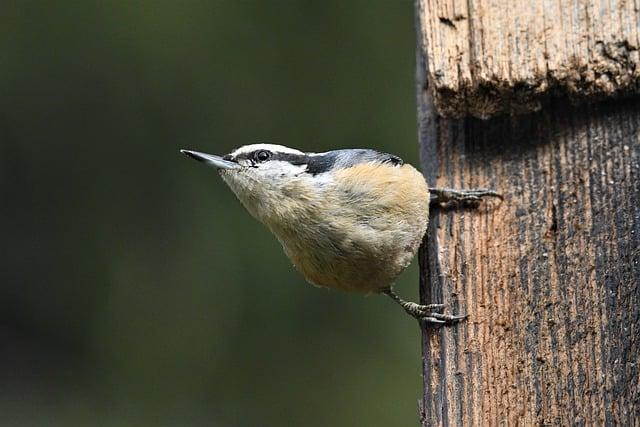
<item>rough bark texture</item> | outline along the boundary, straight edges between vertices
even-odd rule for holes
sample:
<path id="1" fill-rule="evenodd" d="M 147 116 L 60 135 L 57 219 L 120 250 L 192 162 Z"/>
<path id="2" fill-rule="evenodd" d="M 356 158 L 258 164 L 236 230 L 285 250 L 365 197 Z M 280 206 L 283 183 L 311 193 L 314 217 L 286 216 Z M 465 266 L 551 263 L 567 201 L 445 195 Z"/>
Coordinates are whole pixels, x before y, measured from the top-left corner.
<path id="1" fill-rule="evenodd" d="M 449 311 L 469 314 L 468 321 L 452 327 L 423 329 L 424 395 L 421 404 L 422 425 L 640 425 L 640 101 L 631 99 L 574 107 L 565 100 L 552 100 L 544 110 L 534 114 L 512 117 L 503 116 L 486 121 L 471 118 L 450 120 L 437 115 L 428 83 L 424 52 L 418 48 L 418 111 L 423 170 L 430 185 L 460 188 L 489 187 L 503 192 L 505 200 L 484 202 L 478 209 L 434 211 L 420 256 L 422 302 L 447 302 Z"/>
<path id="2" fill-rule="evenodd" d="M 614 96 L 623 96 L 640 92 L 640 0 L 418 0 L 418 17 L 423 30 L 418 42 L 426 49 L 428 66 L 427 71 L 435 107 L 442 116 L 459 117 L 469 114 L 486 119 L 500 112 L 518 113 L 538 110 L 546 99 L 557 94 L 567 95 L 575 101 L 591 101 Z"/>

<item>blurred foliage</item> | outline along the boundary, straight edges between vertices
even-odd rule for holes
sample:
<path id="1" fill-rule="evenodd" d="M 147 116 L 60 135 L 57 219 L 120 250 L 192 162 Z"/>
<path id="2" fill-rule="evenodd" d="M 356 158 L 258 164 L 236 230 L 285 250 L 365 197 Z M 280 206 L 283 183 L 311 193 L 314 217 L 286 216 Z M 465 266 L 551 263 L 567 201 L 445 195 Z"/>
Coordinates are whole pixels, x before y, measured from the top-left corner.
<path id="1" fill-rule="evenodd" d="M 3 2 L 0 15 L 0 179 L 3 254 L 0 275 L 1 352 L 0 421 L 3 425 L 61 425 L 380 426 L 416 424 L 420 390 L 419 333 L 416 324 L 388 300 L 313 288 L 295 272 L 273 237 L 243 209 L 213 171 L 180 156 L 179 147 L 223 154 L 240 145 L 266 140 L 316 152 L 341 147 L 369 147 L 393 152 L 416 165 L 413 4 L 409 2 L 328 0 L 323 2 L 207 1 L 29 1 Z M 413 265 L 398 284 L 401 295 L 417 296 L 417 268 Z"/>

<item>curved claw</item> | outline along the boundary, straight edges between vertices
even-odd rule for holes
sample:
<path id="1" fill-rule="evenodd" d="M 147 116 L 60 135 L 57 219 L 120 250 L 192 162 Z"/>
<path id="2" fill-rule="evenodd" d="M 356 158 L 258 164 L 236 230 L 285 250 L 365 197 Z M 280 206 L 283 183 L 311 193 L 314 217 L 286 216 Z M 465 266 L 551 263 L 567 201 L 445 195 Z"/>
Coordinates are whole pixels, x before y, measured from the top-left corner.
<path id="1" fill-rule="evenodd" d="M 416 318 L 423 321 L 427 323 L 438 324 L 438 325 L 458 323 L 464 320 L 469 316 L 465 315 L 452 315 L 436 313 L 429 313 L 422 316 Z"/>
<path id="2" fill-rule="evenodd" d="M 495 197 L 500 199 L 503 200 L 503 195 L 493 190 L 487 189 L 472 189 L 470 190 L 462 190 L 462 191 L 474 196 L 478 197 Z"/>
<path id="3" fill-rule="evenodd" d="M 428 315 L 434 310 L 441 310 L 445 308 L 445 304 L 440 304 L 438 303 L 422 305 L 423 304 L 408 303 L 410 304 L 408 308 L 412 311 L 417 314 L 421 314 Z"/>
<path id="4" fill-rule="evenodd" d="M 424 317 L 417 319 L 427 323 L 428 323 L 436 325 L 443 325 L 447 323 L 445 321 L 437 319 L 433 317 Z"/>
<path id="5" fill-rule="evenodd" d="M 482 189 L 476 189 L 460 190 L 445 188 L 429 188 L 432 203 L 446 203 L 450 202 L 465 203 L 476 203 L 480 201 L 482 197 L 495 197 L 502 200 L 503 196 L 495 191 L 493 190 L 481 188 Z"/>
<path id="6" fill-rule="evenodd" d="M 393 292 L 392 288 L 388 288 L 381 291 L 384 294 L 390 297 L 397 303 L 410 315 L 419 321 L 436 325 L 452 324 L 466 319 L 467 315 L 451 315 L 434 312 L 431 310 L 441 310 L 446 306 L 440 303 L 428 304 L 424 305 L 406 301 L 401 298 Z"/>

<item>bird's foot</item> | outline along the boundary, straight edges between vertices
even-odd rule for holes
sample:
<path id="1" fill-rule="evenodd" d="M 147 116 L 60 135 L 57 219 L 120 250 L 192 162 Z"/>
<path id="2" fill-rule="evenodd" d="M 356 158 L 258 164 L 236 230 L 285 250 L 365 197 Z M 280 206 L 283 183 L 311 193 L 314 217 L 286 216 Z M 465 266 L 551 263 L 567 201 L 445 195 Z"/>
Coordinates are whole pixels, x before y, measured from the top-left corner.
<path id="1" fill-rule="evenodd" d="M 467 315 L 455 315 L 439 313 L 432 310 L 442 309 L 446 306 L 443 304 L 433 304 L 423 305 L 411 302 L 406 302 L 406 301 L 401 305 L 408 314 L 420 321 L 437 325 L 451 324 L 459 322 L 466 319 Z"/>
<path id="2" fill-rule="evenodd" d="M 431 304 L 423 305 L 412 302 L 406 301 L 401 298 L 390 288 L 383 292 L 401 306 L 407 313 L 421 322 L 429 323 L 435 325 L 448 325 L 456 323 L 466 319 L 467 315 L 454 315 L 438 313 L 434 310 L 442 310 L 446 306 L 443 304 Z"/>
<path id="3" fill-rule="evenodd" d="M 504 199 L 502 195 L 493 190 L 487 189 L 475 189 L 459 190 L 447 188 L 429 188 L 430 196 L 431 196 L 430 203 L 441 204 L 445 204 L 452 203 L 470 205 L 477 205 L 480 201 L 482 197 L 495 197 L 500 199 Z"/>

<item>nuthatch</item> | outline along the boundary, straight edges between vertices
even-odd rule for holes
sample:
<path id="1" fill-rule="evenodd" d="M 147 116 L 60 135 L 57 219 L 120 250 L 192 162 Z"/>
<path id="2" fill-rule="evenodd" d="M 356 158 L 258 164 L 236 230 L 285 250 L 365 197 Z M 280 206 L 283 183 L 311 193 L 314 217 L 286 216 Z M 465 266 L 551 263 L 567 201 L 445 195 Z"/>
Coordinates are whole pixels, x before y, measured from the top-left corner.
<path id="1" fill-rule="evenodd" d="M 187 150 L 180 150 L 186 155 L 214 167 L 251 215 L 266 225 L 281 243 L 286 254 L 307 281 L 317 286 L 366 293 L 382 293 L 388 295 L 414 317 L 438 324 L 458 321 L 466 317 L 436 312 L 445 307 L 441 304 L 422 305 L 405 301 L 394 293 L 392 287 L 396 279 L 410 263 L 417 251 L 427 229 L 430 203 L 459 202 L 476 202 L 483 196 L 500 196 L 493 191 L 481 189 L 464 191 L 429 188 L 422 174 L 397 156 L 368 149 L 346 149 L 317 153 L 308 153 L 283 146 L 268 144 L 254 144 L 241 147 L 223 157 Z"/>

